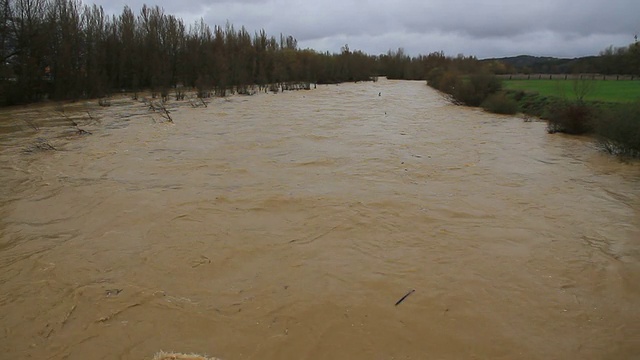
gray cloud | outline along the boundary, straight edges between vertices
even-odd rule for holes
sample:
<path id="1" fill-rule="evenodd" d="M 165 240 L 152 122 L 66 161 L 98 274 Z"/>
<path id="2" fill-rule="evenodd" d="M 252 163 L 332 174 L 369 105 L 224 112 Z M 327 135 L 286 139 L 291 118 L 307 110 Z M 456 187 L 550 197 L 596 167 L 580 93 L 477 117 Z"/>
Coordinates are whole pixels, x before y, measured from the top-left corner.
<path id="1" fill-rule="evenodd" d="M 323 51 L 338 52 L 343 44 L 376 55 L 402 46 L 408 54 L 417 55 L 443 50 L 447 55 L 474 55 L 480 58 L 524 54 L 569 57 L 595 55 L 608 46 L 625 46 L 633 41 L 633 35 L 640 32 L 640 0 L 514 0 L 510 1 L 496 0 L 475 1 L 471 0 L 369 0 L 365 1 L 347 0 L 310 1 L 294 0 L 217 0 L 185 0 L 179 1 L 157 0 L 152 5 L 160 5 L 168 13 L 181 17 L 189 25 L 201 18 L 210 25 L 223 25 L 228 21 L 236 27 L 243 26 L 251 32 L 263 29 L 270 35 L 292 35 L 297 38 L 300 46 Z M 142 7 L 143 0 L 127 1 L 93 0 L 108 12 L 119 13 L 126 3 L 136 12 Z"/>

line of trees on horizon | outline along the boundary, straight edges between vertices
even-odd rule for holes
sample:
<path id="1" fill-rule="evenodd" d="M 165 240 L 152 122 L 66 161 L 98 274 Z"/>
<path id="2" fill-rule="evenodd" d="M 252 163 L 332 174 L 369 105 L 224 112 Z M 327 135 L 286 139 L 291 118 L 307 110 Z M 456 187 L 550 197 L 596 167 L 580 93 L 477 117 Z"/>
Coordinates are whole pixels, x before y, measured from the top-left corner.
<path id="1" fill-rule="evenodd" d="M 202 20 L 187 27 L 182 20 L 158 7 L 144 5 L 137 14 L 126 5 L 119 15 L 108 16 L 100 6 L 83 5 L 80 0 L 0 0 L 0 103 L 7 105 L 32 102 L 48 97 L 56 100 L 106 96 L 114 91 L 148 89 L 159 92 L 180 86 L 195 88 L 201 93 L 213 92 L 223 95 L 229 89 L 237 89 L 253 85 L 298 82 L 329 83 L 371 80 L 376 71 L 376 58 L 359 51 L 351 51 L 346 44 L 339 54 L 320 53 L 309 49 L 299 49 L 293 36 L 268 36 L 264 30 L 251 34 L 243 27 L 237 29 L 231 24 L 211 27 Z"/>
<path id="2" fill-rule="evenodd" d="M 443 70 L 453 70 L 459 73 L 470 74 L 486 72 L 498 75 L 511 74 L 593 74 L 616 75 L 632 75 L 640 77 L 640 43 L 636 35 L 635 41 L 627 46 L 619 47 L 611 46 L 600 52 L 599 56 L 591 56 L 572 59 L 567 59 L 529 56 L 525 55 L 507 58 L 478 60 L 477 57 L 460 54 L 455 57 L 446 57 L 443 52 L 434 52 L 427 55 L 421 55 L 414 57 L 407 56 L 401 48 L 396 51 L 390 51 L 385 55 L 379 57 L 379 67 L 388 78 L 401 79 L 423 80 L 428 79 L 430 72 L 437 68 Z"/>
<path id="3" fill-rule="evenodd" d="M 339 53 L 320 52 L 310 49 L 300 49 L 294 36 L 269 36 L 263 29 L 252 34 L 243 27 L 237 29 L 231 24 L 211 27 L 202 20 L 188 26 L 178 17 L 166 13 L 158 6 L 143 6 L 137 14 L 126 5 L 120 14 L 108 15 L 97 5 L 85 5 L 79 0 L 0 0 L 0 105 L 28 103 L 47 98 L 55 100 L 104 97 L 119 90 L 136 91 L 146 88 L 161 94 L 180 86 L 197 89 L 198 93 L 224 95 L 231 89 L 240 90 L 252 85 L 265 86 L 282 83 L 331 83 L 372 80 L 381 75 L 393 79 L 425 80 L 436 70 L 469 74 L 481 72 L 499 74 L 519 71 L 514 66 L 498 60 L 484 61 L 471 56 L 447 57 L 442 51 L 411 57 L 401 49 L 376 56 L 352 50 L 345 44 Z M 603 73 L 640 71 L 640 47 L 637 42 L 626 48 L 609 48 L 592 61 L 592 70 Z"/>
<path id="4" fill-rule="evenodd" d="M 627 75 L 640 76 L 640 45 L 636 36 L 635 41 L 627 46 L 617 47 L 610 46 L 600 52 L 598 56 L 589 56 L 571 59 L 563 58 L 537 57 L 523 55 L 515 57 L 499 59 L 489 59 L 485 61 L 495 64 L 499 63 L 496 69 L 503 74 L 511 74 L 515 73 L 528 74 L 592 74 L 615 75 Z"/>

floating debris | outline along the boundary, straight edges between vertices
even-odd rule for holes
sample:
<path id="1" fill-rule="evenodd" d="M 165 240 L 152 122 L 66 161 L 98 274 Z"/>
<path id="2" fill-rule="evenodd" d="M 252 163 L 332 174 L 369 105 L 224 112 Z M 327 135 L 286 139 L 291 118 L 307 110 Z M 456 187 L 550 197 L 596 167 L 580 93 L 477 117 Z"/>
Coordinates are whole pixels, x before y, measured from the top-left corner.
<path id="1" fill-rule="evenodd" d="M 154 357 L 153 360 L 220 360 L 219 358 L 213 357 L 209 357 L 204 355 L 179 353 L 159 351 Z"/>
<path id="2" fill-rule="evenodd" d="M 108 297 L 112 296 L 116 296 L 120 294 L 123 290 L 124 289 L 109 289 L 105 291 L 105 295 Z"/>
<path id="3" fill-rule="evenodd" d="M 47 140 L 43 138 L 38 138 L 35 143 L 27 147 L 22 151 L 25 153 L 31 153 L 41 151 L 57 151 L 57 149 Z"/>
<path id="4" fill-rule="evenodd" d="M 412 289 L 401 298 L 395 303 L 395 306 L 397 306 L 401 303 L 410 295 L 414 292 L 415 292 L 415 289 Z"/>

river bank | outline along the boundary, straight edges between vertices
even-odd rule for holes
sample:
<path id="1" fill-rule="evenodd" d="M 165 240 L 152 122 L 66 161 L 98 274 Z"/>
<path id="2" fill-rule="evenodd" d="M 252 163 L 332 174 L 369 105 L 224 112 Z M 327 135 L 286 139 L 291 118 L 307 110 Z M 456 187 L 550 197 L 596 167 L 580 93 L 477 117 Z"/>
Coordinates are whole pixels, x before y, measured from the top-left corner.
<path id="1" fill-rule="evenodd" d="M 605 152 L 625 158 L 640 158 L 640 99 L 633 102 L 627 101 L 629 94 L 620 91 L 623 83 L 627 89 L 630 83 L 635 90 L 637 82 L 623 81 L 609 81 L 586 79 L 576 79 L 571 82 L 556 80 L 547 80 L 511 81 L 510 86 L 504 90 L 503 80 L 492 74 L 483 72 L 465 75 L 452 71 L 431 71 L 426 84 L 449 95 L 454 103 L 468 106 L 479 107 L 496 114 L 510 114 L 523 113 L 526 119 L 539 118 L 547 122 L 547 129 L 550 134 L 559 132 L 574 135 L 591 135 Z M 607 89 L 600 89 L 600 93 L 596 96 L 595 91 L 597 84 L 607 84 Z M 572 96 L 567 95 L 568 85 L 571 85 Z M 525 83 L 529 90 L 519 89 Z M 548 84 L 557 85 L 552 90 Z M 595 99 L 609 99 L 605 102 Z"/>

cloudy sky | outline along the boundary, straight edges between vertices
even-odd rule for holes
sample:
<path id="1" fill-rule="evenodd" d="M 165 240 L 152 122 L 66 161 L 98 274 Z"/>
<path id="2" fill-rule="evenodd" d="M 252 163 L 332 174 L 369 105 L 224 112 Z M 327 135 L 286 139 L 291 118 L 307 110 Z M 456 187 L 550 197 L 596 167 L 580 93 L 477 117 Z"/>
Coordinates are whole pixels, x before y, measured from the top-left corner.
<path id="1" fill-rule="evenodd" d="M 510 56 L 525 54 L 540 56 L 571 57 L 593 55 L 610 46 L 625 46 L 634 41 L 634 34 L 640 34 L 640 0 L 384 0 L 130 0 L 84 0 L 85 3 L 95 3 L 102 6 L 109 13 L 120 13 L 125 3 L 138 13 L 143 4 L 161 6 L 167 13 L 181 17 L 188 26 L 201 18 L 210 25 L 223 25 L 228 21 L 237 28 L 244 26 L 251 33 L 264 28 L 268 35 L 293 35 L 298 41 L 299 47 L 339 53 L 341 47 L 348 43 L 351 50 L 361 50 L 370 54 L 379 54 L 402 48 L 409 55 L 426 54 L 436 51 L 444 51 L 446 55 L 454 56 L 458 54 L 473 55 L 479 58 Z"/>

